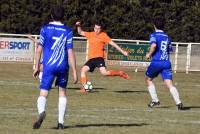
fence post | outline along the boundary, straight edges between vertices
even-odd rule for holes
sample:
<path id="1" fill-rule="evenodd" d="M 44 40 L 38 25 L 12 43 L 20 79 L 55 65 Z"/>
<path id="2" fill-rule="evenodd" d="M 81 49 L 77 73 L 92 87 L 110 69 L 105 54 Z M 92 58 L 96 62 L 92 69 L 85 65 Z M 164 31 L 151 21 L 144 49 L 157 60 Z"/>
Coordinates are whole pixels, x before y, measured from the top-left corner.
<path id="1" fill-rule="evenodd" d="M 136 66 L 135 71 L 136 72 L 138 72 L 138 66 Z M 138 41 L 136 41 L 136 44 L 139 45 L 141 43 Z"/>
<path id="2" fill-rule="evenodd" d="M 177 61 L 178 55 L 178 42 L 176 45 L 175 57 L 174 60 L 174 73 L 178 72 L 177 71 L 177 66 L 179 65 L 177 63 L 178 59 Z"/>
<path id="3" fill-rule="evenodd" d="M 191 53 L 191 43 L 189 43 L 187 47 L 187 55 L 186 60 L 187 58 L 186 63 L 186 74 L 190 73 L 189 72 L 190 65 Z"/>

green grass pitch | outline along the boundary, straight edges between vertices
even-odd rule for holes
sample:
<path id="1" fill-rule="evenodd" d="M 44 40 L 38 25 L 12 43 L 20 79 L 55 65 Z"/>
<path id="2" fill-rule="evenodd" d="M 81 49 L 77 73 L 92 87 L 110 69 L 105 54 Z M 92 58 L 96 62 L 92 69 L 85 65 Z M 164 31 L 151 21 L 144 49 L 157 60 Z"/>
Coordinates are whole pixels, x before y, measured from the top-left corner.
<path id="1" fill-rule="evenodd" d="M 37 117 L 36 101 L 39 93 L 38 86 L 38 81 L 32 78 L 32 65 L 28 64 L 10 64 L 0 63 L 0 134 L 52 134 L 61 133 L 76 134 L 196 134 L 200 132 L 200 73 L 188 73 L 190 74 L 180 73 L 174 74 L 174 82 L 180 93 L 180 95 L 186 110 L 182 111 L 177 111 L 173 100 L 169 92 L 164 86 L 160 77 L 155 80 L 158 94 L 161 104 L 158 108 L 154 108 L 153 110 L 150 110 L 146 107 L 150 100 L 144 81 L 144 72 L 139 72 L 135 73 L 133 69 L 126 69 L 132 78 L 131 80 L 127 80 L 117 77 L 107 77 L 101 76 L 99 72 L 89 74 L 89 78 L 97 91 L 93 93 L 83 94 L 75 92 L 79 89 L 80 84 L 74 85 L 72 83 L 72 78 L 69 79 L 68 90 L 68 110 L 65 121 L 66 129 L 62 130 L 56 130 L 55 128 L 57 124 L 57 113 L 58 93 L 56 88 L 53 88 L 48 98 L 47 111 L 46 109 L 47 116 L 40 130 L 33 130 L 32 125 Z"/>

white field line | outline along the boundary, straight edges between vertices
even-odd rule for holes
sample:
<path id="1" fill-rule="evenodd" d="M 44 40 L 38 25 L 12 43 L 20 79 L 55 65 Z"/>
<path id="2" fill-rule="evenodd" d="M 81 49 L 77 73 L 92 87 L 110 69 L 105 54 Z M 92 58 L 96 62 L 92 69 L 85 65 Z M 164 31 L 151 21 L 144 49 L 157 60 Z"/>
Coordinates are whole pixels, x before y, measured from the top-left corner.
<path id="1" fill-rule="evenodd" d="M 104 115 L 103 118 L 108 119 L 108 118 L 113 119 L 125 120 L 129 121 L 140 122 L 149 122 L 151 124 L 157 124 L 161 122 L 164 123 L 162 122 L 177 124 L 189 124 L 200 125 L 200 120 L 186 120 L 180 119 L 182 120 L 173 119 L 175 120 L 171 119 L 149 119 L 140 117 L 139 119 L 137 118 L 131 117 L 117 116 L 119 115 L 113 116 L 109 115 L 109 116 Z M 66 117 L 68 117 L 85 118 L 102 119 L 102 116 L 95 115 L 81 114 L 67 114 Z M 9 117 L 12 117 L 12 115 L 16 117 L 20 115 L 21 114 L 26 115 L 23 113 L 27 113 L 25 111 L 23 112 L 16 111 L 12 110 L 14 111 L 4 111 L 2 112 L 1 110 L 1 114 L 8 114 Z M 55 117 L 57 117 L 57 114 L 48 113 L 48 116 Z M 33 116 L 37 116 L 37 113 L 34 113 L 30 112 L 29 115 Z M 5 116 L 4 116 L 5 118 L 7 117 Z"/>
<path id="2" fill-rule="evenodd" d="M 21 85 L 25 86 L 23 85 L 30 86 L 38 86 L 39 85 L 39 81 L 38 83 L 27 82 L 19 81 L 11 81 L 7 80 L 9 81 L 4 80 L 0 80 L 0 85 L 5 85 L 14 86 L 12 85 L 17 86 L 21 86 Z M 196 84 L 194 85 L 190 85 L 193 87 L 200 87 L 200 84 Z M 156 83 L 157 86 L 162 86 L 165 84 L 163 83 Z M 175 84 L 176 85 L 178 85 L 176 81 Z M 138 85 L 144 85 L 142 83 Z M 188 86 L 190 86 L 189 84 Z M 106 84 L 106 81 L 105 82 Z"/>
<path id="3" fill-rule="evenodd" d="M 31 86 L 35 86 L 39 84 L 35 83 L 28 82 L 16 81 L 12 82 L 14 81 L 0 81 L 0 85 L 9 85 L 10 86 L 11 85 L 20 86 L 24 85 L 22 86 L 26 85 Z"/>

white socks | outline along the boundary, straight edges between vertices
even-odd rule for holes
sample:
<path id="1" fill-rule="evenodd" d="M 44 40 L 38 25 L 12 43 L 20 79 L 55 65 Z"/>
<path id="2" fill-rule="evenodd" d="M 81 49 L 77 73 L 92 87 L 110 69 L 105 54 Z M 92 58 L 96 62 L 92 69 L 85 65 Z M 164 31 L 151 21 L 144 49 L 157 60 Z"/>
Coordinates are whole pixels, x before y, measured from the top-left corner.
<path id="1" fill-rule="evenodd" d="M 179 96 L 179 94 L 176 88 L 177 87 L 172 86 L 170 89 L 170 92 L 173 97 L 174 101 L 175 101 L 176 105 L 181 103 Z"/>
<path id="2" fill-rule="evenodd" d="M 60 97 L 59 96 L 58 109 L 58 123 L 64 124 L 64 120 L 65 112 L 67 109 L 67 97 L 62 97 L 64 96 Z M 46 97 L 42 96 L 39 96 L 37 102 L 38 113 L 40 114 L 45 111 L 46 101 L 47 101 Z"/>
<path id="3" fill-rule="evenodd" d="M 45 111 L 46 101 L 46 97 L 42 96 L 39 96 L 37 102 L 38 113 L 40 114 Z"/>
<path id="4" fill-rule="evenodd" d="M 158 102 L 159 100 L 157 96 L 157 95 L 154 84 L 150 84 L 152 85 L 148 86 L 148 90 L 152 99 L 153 102 Z M 169 89 L 172 96 L 176 104 L 176 105 L 181 103 L 179 96 L 179 94 L 176 88 L 176 87 L 173 86 Z"/>
<path id="5" fill-rule="evenodd" d="M 156 90 L 154 84 L 150 84 L 152 85 L 148 86 L 148 90 L 153 102 L 158 102 L 159 100 L 157 96 Z"/>
<path id="6" fill-rule="evenodd" d="M 61 96 L 63 97 L 59 97 L 58 108 L 58 123 L 64 124 L 64 120 L 65 112 L 67 109 L 67 97 Z"/>

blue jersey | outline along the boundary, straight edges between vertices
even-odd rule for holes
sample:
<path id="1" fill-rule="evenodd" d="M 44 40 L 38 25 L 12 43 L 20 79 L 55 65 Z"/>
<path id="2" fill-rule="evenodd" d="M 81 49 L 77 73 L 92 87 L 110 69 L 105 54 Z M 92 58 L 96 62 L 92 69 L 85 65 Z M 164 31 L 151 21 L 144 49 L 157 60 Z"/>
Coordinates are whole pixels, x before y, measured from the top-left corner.
<path id="1" fill-rule="evenodd" d="M 156 48 L 153 54 L 152 55 L 152 61 L 168 61 L 170 60 L 170 56 L 169 55 L 170 51 L 172 51 L 172 47 L 171 40 L 168 36 L 168 35 L 163 32 L 155 32 L 151 34 L 150 37 L 150 44 L 151 46 L 154 42 L 156 44 Z"/>
<path id="2" fill-rule="evenodd" d="M 53 69 L 64 70 L 68 69 L 68 55 L 67 50 L 73 48 L 73 41 L 72 43 L 73 34 L 72 30 L 69 27 L 65 26 L 61 23 L 56 23 L 52 22 L 42 27 L 40 33 L 40 44 L 43 48 L 43 62 L 42 62 L 45 68 Z"/>
<path id="3" fill-rule="evenodd" d="M 171 65 L 169 54 L 172 49 L 171 41 L 167 34 L 166 34 L 163 32 L 155 32 L 150 35 L 150 44 L 151 46 L 154 42 L 156 44 L 156 48 L 153 54 L 152 55 L 152 61 L 148 68 L 147 67 L 146 76 L 147 76 L 153 79 L 154 78 L 158 76 L 160 73 L 162 76 L 163 80 L 169 79 L 172 80 L 172 76 Z"/>

